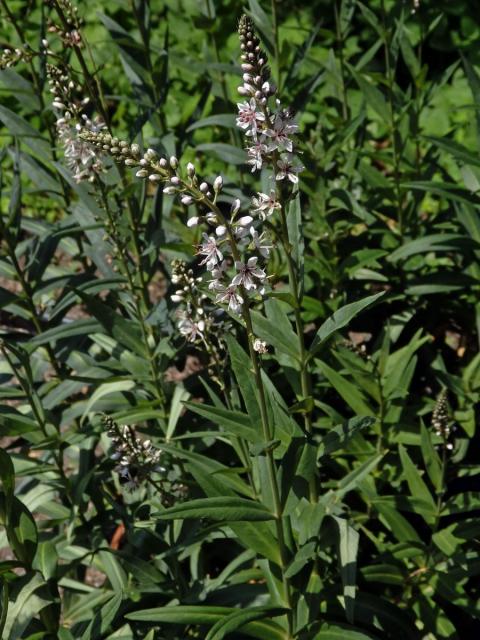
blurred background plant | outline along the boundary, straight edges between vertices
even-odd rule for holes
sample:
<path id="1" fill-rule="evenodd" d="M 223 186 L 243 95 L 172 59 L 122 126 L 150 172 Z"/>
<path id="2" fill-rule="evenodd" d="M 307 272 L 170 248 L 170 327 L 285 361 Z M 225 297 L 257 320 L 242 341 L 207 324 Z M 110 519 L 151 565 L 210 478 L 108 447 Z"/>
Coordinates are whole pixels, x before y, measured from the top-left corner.
<path id="1" fill-rule="evenodd" d="M 475 1 L 394 0 L 282 2 L 99 0 L 74 6 L 67 0 L 0 0 L 0 115 L 2 142 L 0 184 L 0 440 L 0 522 L 1 638 L 121 639 L 248 638 L 466 638 L 478 630 L 480 467 L 476 431 L 480 383 L 479 328 L 480 86 L 478 42 L 480 25 Z M 182 176 L 190 162 L 210 186 L 222 175 L 221 208 L 239 198 L 245 213 L 256 192 L 270 193 L 268 171 L 252 175 L 235 117 L 240 79 L 238 21 L 244 10 L 253 19 L 270 60 L 273 81 L 285 106 L 293 106 L 302 165 L 298 196 L 289 203 L 288 241 L 269 248 L 268 271 L 273 296 L 254 317 L 269 411 L 276 429 L 273 442 L 257 441 L 261 431 L 245 336 L 235 315 L 213 319 L 208 342 L 192 339 L 191 325 L 178 325 L 179 281 L 194 295 L 203 271 L 194 246 L 202 242 L 202 228 L 186 225 L 192 205 L 175 198 L 79 137 L 77 126 L 113 137 L 111 148 L 143 155 L 149 147 L 159 156 L 180 158 Z M 266 459 L 274 461 L 282 506 L 286 557 L 280 558 L 278 535 L 258 499 L 269 502 Z M 296 347 L 300 334 L 305 346 L 310 388 L 302 387 Z M 300 284 L 292 297 L 289 250 Z"/>

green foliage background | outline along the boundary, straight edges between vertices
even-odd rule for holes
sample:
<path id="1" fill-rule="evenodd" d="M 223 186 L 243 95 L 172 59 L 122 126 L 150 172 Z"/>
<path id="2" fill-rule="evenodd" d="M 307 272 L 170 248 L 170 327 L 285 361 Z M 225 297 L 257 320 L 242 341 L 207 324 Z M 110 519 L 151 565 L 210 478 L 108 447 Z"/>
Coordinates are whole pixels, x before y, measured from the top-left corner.
<path id="1" fill-rule="evenodd" d="M 409 0 L 276 2 L 279 43 L 277 60 L 270 2 L 99 0 L 79 4 L 89 68 L 101 84 L 115 135 L 194 162 L 198 172 L 210 178 L 223 174 L 228 195 L 252 194 L 258 188 L 245 163 L 234 115 L 239 81 L 237 20 L 245 8 L 253 17 L 269 52 L 283 103 L 296 109 L 305 169 L 299 182 L 305 244 L 302 314 L 312 355 L 315 465 L 321 489 L 320 509 L 300 500 L 288 511 L 292 532 L 289 573 L 300 595 L 298 639 L 368 638 L 451 639 L 473 637 L 479 626 L 480 468 L 478 438 L 480 290 L 480 26 L 476 1 L 421 1 L 415 12 Z M 236 371 L 226 374 L 234 391 L 234 426 L 215 413 L 220 390 L 207 371 L 205 355 L 173 333 L 174 307 L 169 300 L 170 260 L 180 257 L 195 265 L 194 248 L 199 232 L 185 227 L 186 209 L 129 176 L 123 186 L 113 165 L 105 179 L 112 197 L 133 199 L 138 215 L 141 246 L 133 277 L 139 288 L 129 289 L 109 239 L 105 216 L 86 184 L 74 184 L 49 136 L 55 121 L 42 58 L 26 63 L 0 71 L 1 174 L 0 281 L 0 332 L 7 348 L 0 359 L 1 521 L 2 639 L 164 639 L 205 638 L 214 624 L 241 608 L 258 616 L 238 621 L 229 638 L 285 638 L 280 595 L 275 602 L 275 546 L 268 522 L 257 522 L 239 498 L 251 498 L 230 432 L 249 419 L 240 371 L 245 348 L 241 341 Z M 263 332 L 272 349 L 266 362 L 281 440 L 274 454 L 283 475 L 285 502 L 292 505 L 311 471 L 294 459 L 295 421 L 304 409 L 295 381 L 288 300 L 269 305 Z M 166 518 L 157 493 L 144 485 L 131 494 L 120 487 L 100 413 L 132 426 L 167 452 L 171 487 L 183 482 L 189 500 L 199 499 L 195 519 Z M 13 48 L 28 43 L 38 51 L 50 11 L 44 2 L 7 0 L 1 6 L 0 43 Z M 385 294 L 361 312 L 314 335 L 340 307 L 380 292 Z M 447 389 L 450 436 L 445 440 L 432 429 L 432 412 L 441 389 Z M 201 509 L 203 499 L 237 499 L 236 523 Z M 53 36 L 48 36 L 55 53 L 68 59 L 87 91 L 79 61 Z M 270 266 L 281 293 L 287 266 L 280 251 L 275 251 Z M 324 438 L 342 423 L 356 433 L 333 443 Z M 201 368 L 172 383 L 172 368 L 181 373 L 195 357 Z M 121 218 L 117 232 L 130 238 L 131 225 Z M 207 405 L 202 414 L 191 401 L 201 399 Z M 357 415 L 375 418 L 358 423 Z"/>

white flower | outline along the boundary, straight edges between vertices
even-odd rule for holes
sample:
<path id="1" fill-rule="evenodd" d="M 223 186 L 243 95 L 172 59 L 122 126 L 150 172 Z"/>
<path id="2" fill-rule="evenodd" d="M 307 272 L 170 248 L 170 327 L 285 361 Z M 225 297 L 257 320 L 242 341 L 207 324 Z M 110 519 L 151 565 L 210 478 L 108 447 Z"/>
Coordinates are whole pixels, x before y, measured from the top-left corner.
<path id="1" fill-rule="evenodd" d="M 252 172 L 262 169 L 263 161 L 264 157 L 268 150 L 267 146 L 263 143 L 259 141 L 255 141 L 254 144 L 247 148 L 247 155 L 249 156 L 249 160 L 247 160 L 247 164 L 252 164 Z"/>
<path id="2" fill-rule="evenodd" d="M 180 334 L 187 338 L 188 342 L 194 342 L 197 337 L 202 337 L 205 326 L 205 322 L 202 320 L 195 321 L 190 318 L 184 311 L 179 317 L 178 327 Z"/>
<path id="3" fill-rule="evenodd" d="M 270 152 L 278 148 L 282 148 L 291 153 L 293 149 L 293 143 L 289 136 L 289 135 L 294 133 L 298 130 L 298 126 L 289 122 L 288 120 L 277 114 L 273 127 L 265 130 L 264 135 L 272 139 L 268 146 L 268 151 Z"/>
<path id="4" fill-rule="evenodd" d="M 243 302 L 243 298 L 238 294 L 235 286 L 231 285 L 227 287 L 221 285 L 217 287 L 219 291 L 215 301 L 218 303 L 228 303 L 229 310 L 235 313 L 239 313 L 241 309 Z"/>
<path id="5" fill-rule="evenodd" d="M 207 266 L 207 270 L 212 271 L 219 262 L 223 260 L 223 255 L 218 248 L 217 241 L 214 236 L 209 236 L 205 233 L 202 234 L 203 241 L 199 248 L 197 255 L 205 256 L 203 260 L 200 263 L 201 265 L 206 264 Z"/>
<path id="6" fill-rule="evenodd" d="M 265 232 L 259 235 L 255 228 L 251 226 L 250 230 L 250 234 L 252 237 L 252 241 L 255 248 L 263 257 L 267 259 L 269 257 L 270 251 L 273 247 L 270 245 L 263 244 L 265 240 Z"/>
<path id="7" fill-rule="evenodd" d="M 273 214 L 276 209 L 281 209 L 281 205 L 279 201 L 276 200 L 276 195 L 274 191 L 271 191 L 269 195 L 259 192 L 257 197 L 252 198 L 253 211 L 259 212 L 259 216 L 263 221 L 267 217 Z"/>
<path id="8" fill-rule="evenodd" d="M 237 103 L 238 110 L 238 116 L 236 120 L 237 126 L 245 130 L 250 130 L 255 134 L 257 130 L 257 124 L 264 121 L 265 117 L 263 113 L 257 110 L 257 104 L 254 98 L 251 98 L 249 102 Z"/>
<path id="9" fill-rule="evenodd" d="M 224 287 L 220 282 L 224 275 L 228 267 L 226 259 L 224 260 L 212 270 L 211 273 L 213 280 L 210 281 L 209 286 L 209 290 L 217 290 L 224 289 Z"/>
<path id="10" fill-rule="evenodd" d="M 280 170 L 276 175 L 276 180 L 282 180 L 286 178 L 294 184 L 298 183 L 298 178 L 297 174 L 305 168 L 301 165 L 293 165 L 290 157 L 286 157 L 288 158 L 283 158 L 278 161 L 277 165 Z"/>
<path id="11" fill-rule="evenodd" d="M 265 280 L 266 276 L 265 272 L 257 266 L 258 257 L 250 257 L 246 264 L 240 261 L 235 261 L 235 266 L 237 273 L 232 280 L 232 285 L 237 286 L 242 285 L 247 290 L 256 289 L 257 285 L 254 279 L 255 278 L 261 281 Z"/>
<path id="12" fill-rule="evenodd" d="M 267 353 L 268 350 L 266 342 L 256 338 L 254 341 L 253 345 L 253 349 L 257 352 L 261 354 Z"/>

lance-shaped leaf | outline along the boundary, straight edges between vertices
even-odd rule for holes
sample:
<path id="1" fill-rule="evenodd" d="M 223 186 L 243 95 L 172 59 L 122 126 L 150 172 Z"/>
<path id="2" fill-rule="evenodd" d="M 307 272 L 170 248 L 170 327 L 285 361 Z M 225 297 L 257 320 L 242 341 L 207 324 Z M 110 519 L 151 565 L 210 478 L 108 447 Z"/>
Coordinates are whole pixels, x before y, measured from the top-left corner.
<path id="1" fill-rule="evenodd" d="M 155 518 L 164 520 L 198 518 L 205 518 L 220 522 L 239 521 L 259 521 L 274 520 L 274 515 L 263 504 L 242 498 L 232 497 L 215 497 L 211 498 L 198 499 L 185 502 L 164 510 L 155 514 Z"/>
<path id="2" fill-rule="evenodd" d="M 358 301 L 346 305 L 335 311 L 333 315 L 326 320 L 321 326 L 317 332 L 311 346 L 309 355 L 313 356 L 318 350 L 332 334 L 344 327 L 363 310 L 378 300 L 386 292 L 381 292 Z"/>

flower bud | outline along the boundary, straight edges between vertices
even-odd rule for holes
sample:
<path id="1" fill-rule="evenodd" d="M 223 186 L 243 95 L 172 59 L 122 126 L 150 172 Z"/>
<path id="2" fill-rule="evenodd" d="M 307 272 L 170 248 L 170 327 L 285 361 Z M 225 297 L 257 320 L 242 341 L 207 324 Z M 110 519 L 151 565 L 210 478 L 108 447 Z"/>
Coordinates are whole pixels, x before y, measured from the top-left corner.
<path id="1" fill-rule="evenodd" d="M 245 227 L 249 225 L 253 220 L 254 219 L 250 216 L 243 216 L 238 220 L 236 224 L 241 225 L 239 226 Z"/>
<path id="2" fill-rule="evenodd" d="M 151 182 L 156 183 L 161 181 L 162 179 L 162 177 L 158 174 L 150 174 L 148 178 Z"/>
<path id="3" fill-rule="evenodd" d="M 223 184 L 223 179 L 221 176 L 217 176 L 215 179 L 213 186 L 215 192 L 219 192 L 222 188 Z"/>
<path id="4" fill-rule="evenodd" d="M 189 195 L 183 195 L 181 199 L 181 203 L 187 206 L 191 205 L 193 202 L 193 198 Z"/>
<path id="5" fill-rule="evenodd" d="M 219 225 L 221 226 L 216 227 L 215 232 L 217 236 L 224 236 L 226 233 L 226 227 L 223 225 Z"/>
<path id="6" fill-rule="evenodd" d="M 171 156 L 170 159 L 170 165 L 172 169 L 176 169 L 178 166 L 178 160 L 175 156 Z"/>
<path id="7" fill-rule="evenodd" d="M 238 198 L 234 200 L 231 207 L 231 216 L 236 215 L 240 209 L 241 204 L 239 199 Z"/>
<path id="8" fill-rule="evenodd" d="M 144 155 L 144 158 L 148 161 L 153 161 L 158 158 L 156 151 L 150 148 L 148 148 Z"/>
<path id="9" fill-rule="evenodd" d="M 173 176 L 170 180 L 171 183 L 176 186 L 180 185 L 180 180 L 177 176 Z"/>
<path id="10" fill-rule="evenodd" d="M 193 177 L 195 176 L 195 167 L 190 161 L 187 165 L 187 172 L 188 176 L 192 178 Z"/>
<path id="11" fill-rule="evenodd" d="M 168 186 L 163 189 L 163 193 L 164 193 L 167 195 L 173 195 L 178 191 L 172 186 Z"/>
<path id="12" fill-rule="evenodd" d="M 205 194 L 206 193 L 208 192 L 208 184 L 206 182 L 202 182 L 199 188 L 201 192 Z"/>
<path id="13" fill-rule="evenodd" d="M 191 228 L 192 227 L 197 226 L 200 220 L 200 218 L 196 216 L 195 217 L 191 217 L 187 222 L 187 227 Z"/>

